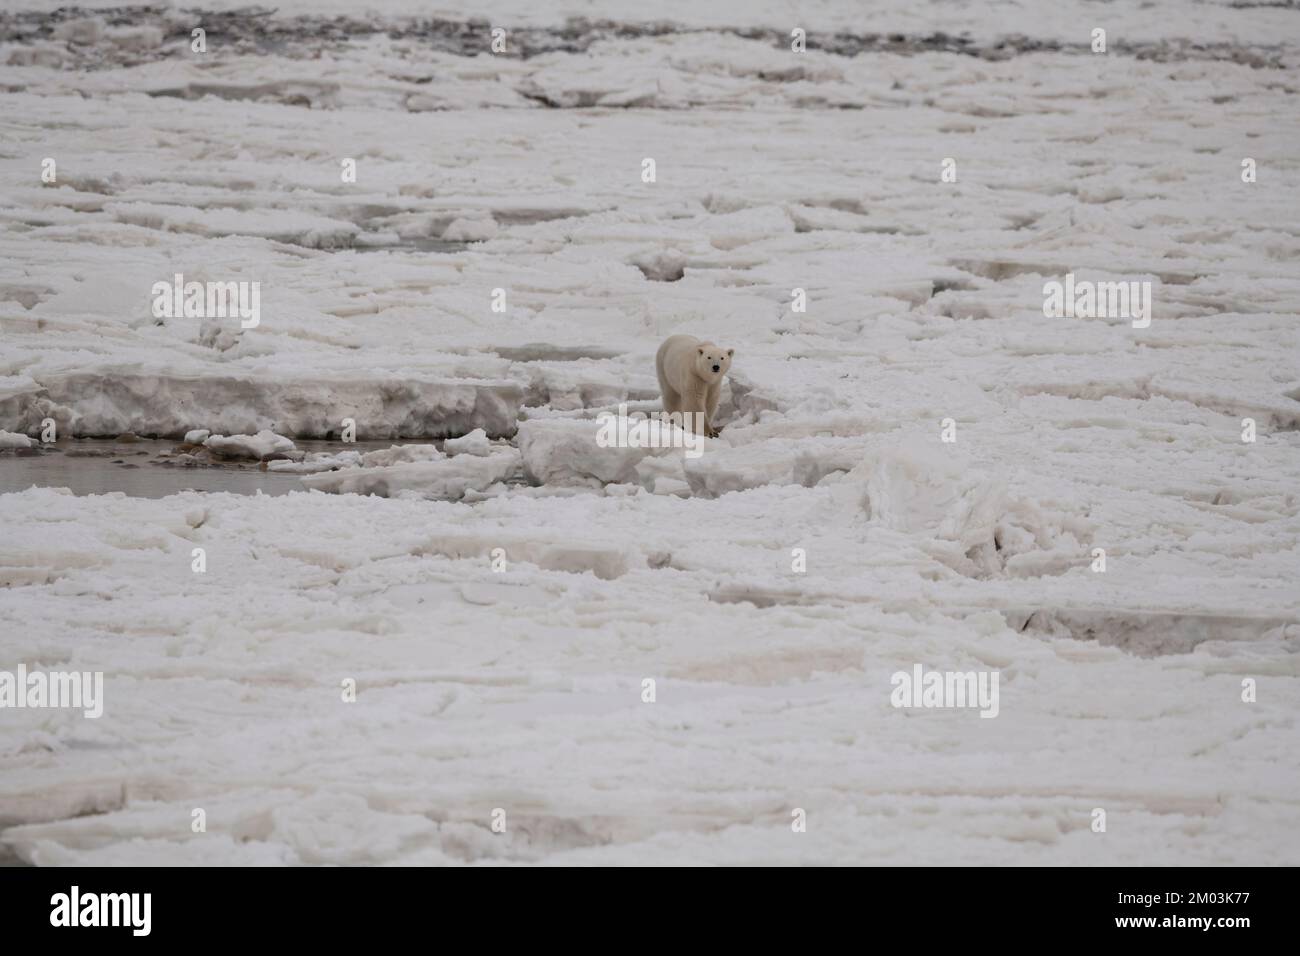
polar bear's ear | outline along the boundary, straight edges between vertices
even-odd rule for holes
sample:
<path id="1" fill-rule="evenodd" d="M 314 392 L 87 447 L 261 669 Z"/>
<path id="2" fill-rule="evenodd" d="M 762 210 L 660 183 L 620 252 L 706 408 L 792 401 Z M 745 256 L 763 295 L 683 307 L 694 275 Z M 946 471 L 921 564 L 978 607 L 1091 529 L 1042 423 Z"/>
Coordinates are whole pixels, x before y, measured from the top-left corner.
<path id="1" fill-rule="evenodd" d="M 729 358 L 734 356 L 734 348 L 729 348 L 727 352 Z"/>

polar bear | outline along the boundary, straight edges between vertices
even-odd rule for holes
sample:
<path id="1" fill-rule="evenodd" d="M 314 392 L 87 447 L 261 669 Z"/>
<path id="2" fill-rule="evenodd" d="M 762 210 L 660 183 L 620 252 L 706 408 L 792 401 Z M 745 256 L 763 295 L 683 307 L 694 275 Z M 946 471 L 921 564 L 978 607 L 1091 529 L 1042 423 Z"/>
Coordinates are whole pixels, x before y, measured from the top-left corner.
<path id="1" fill-rule="evenodd" d="M 680 334 L 667 338 L 657 351 L 656 370 L 660 385 L 665 413 L 699 413 L 685 423 L 692 431 L 717 438 L 718 432 L 714 424 L 723 378 L 731 367 L 734 349 L 724 349 L 710 342 L 700 340 L 690 335 Z"/>

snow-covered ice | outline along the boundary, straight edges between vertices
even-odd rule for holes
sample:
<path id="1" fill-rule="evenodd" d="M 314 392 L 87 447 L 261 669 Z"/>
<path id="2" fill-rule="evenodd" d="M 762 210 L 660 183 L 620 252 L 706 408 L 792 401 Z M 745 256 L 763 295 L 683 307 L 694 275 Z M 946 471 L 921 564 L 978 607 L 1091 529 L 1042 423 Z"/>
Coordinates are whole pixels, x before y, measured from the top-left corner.
<path id="1" fill-rule="evenodd" d="M 358 468 L 346 468 L 304 478 L 303 483 L 312 489 L 337 493 L 352 493 L 396 497 L 409 494 L 431 498 L 459 500 L 471 491 L 482 491 L 515 476 L 521 469 L 521 457 L 518 450 L 507 446 L 486 456 L 464 455 L 405 461 L 382 465 L 364 465 Z"/>
<path id="2" fill-rule="evenodd" d="M 296 450 L 292 439 L 268 430 L 263 430 L 253 435 L 212 435 L 203 440 L 202 444 L 217 456 L 223 458 L 263 460 L 273 455 L 282 455 Z"/>
<path id="3" fill-rule="evenodd" d="M 40 488 L 0 495 L 0 666 L 105 672 L 105 714 L 0 709 L 0 859 L 39 864 L 697 863 L 1300 864 L 1300 229 L 1300 11 L 1286 5 L 1068 0 L 1053 4 L 919 2 L 681 3 L 506 0 L 491 11 L 514 46 L 495 57 L 475 12 L 406 0 L 286 0 L 259 17 L 226 0 L 205 55 L 190 52 L 190 11 L 22 0 L 0 15 L 0 470 L 53 454 L 40 438 L 51 419 L 62 444 L 131 432 L 235 454 L 301 490 L 279 496 L 189 492 L 153 499 Z M 602 415 L 658 410 L 654 350 L 679 331 L 737 349 L 714 437 L 695 459 L 679 448 L 601 447 Z M 893 707 L 891 675 L 925 669 L 1001 674 L 999 713 Z M 1153 317 L 1044 317 L 1044 283 L 1065 277 L 1151 283 Z M 151 289 L 178 276 L 197 283 L 259 283 L 261 319 L 155 314 Z M 808 52 L 790 52 L 791 28 L 808 30 Z M 1108 53 L 1089 50 L 1094 27 L 1107 29 Z"/>
<path id="4" fill-rule="evenodd" d="M 493 446 L 482 429 L 476 429 L 465 435 L 457 438 L 447 439 L 443 445 L 443 450 L 450 455 L 465 454 L 477 456 L 486 456 L 490 454 Z"/>

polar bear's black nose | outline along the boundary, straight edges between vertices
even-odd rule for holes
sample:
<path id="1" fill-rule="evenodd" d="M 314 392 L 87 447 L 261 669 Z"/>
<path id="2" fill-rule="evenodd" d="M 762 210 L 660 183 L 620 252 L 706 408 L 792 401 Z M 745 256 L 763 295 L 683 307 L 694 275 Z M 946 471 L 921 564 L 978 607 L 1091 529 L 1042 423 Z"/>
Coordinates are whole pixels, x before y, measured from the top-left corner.
<path id="1" fill-rule="evenodd" d="M 712 371 L 716 373 L 720 371 L 720 365 L 716 364 L 712 366 Z"/>

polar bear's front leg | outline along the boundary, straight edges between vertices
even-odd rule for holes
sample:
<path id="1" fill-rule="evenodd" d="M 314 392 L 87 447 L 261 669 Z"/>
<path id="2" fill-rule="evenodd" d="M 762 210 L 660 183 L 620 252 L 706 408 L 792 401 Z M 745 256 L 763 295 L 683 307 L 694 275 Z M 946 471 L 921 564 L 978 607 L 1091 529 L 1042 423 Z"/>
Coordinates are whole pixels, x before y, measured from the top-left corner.
<path id="1" fill-rule="evenodd" d="M 707 386 L 702 382 L 697 381 L 689 385 L 685 391 L 681 393 L 681 410 L 684 416 L 690 414 L 690 418 L 684 421 L 683 425 L 698 434 L 708 435 L 710 429 L 707 408 Z"/>
<path id="2" fill-rule="evenodd" d="M 714 424 L 718 406 L 720 401 L 721 381 L 710 386 L 707 390 L 705 401 L 706 419 L 705 423 L 706 429 L 705 433 L 708 437 L 717 438 L 719 433 Z"/>

